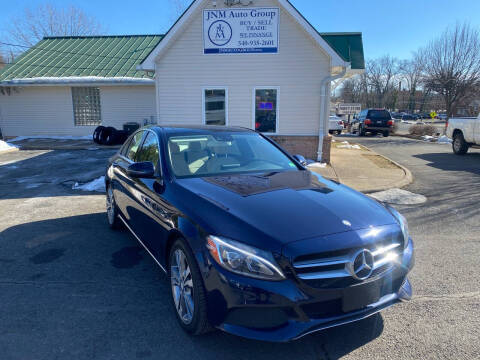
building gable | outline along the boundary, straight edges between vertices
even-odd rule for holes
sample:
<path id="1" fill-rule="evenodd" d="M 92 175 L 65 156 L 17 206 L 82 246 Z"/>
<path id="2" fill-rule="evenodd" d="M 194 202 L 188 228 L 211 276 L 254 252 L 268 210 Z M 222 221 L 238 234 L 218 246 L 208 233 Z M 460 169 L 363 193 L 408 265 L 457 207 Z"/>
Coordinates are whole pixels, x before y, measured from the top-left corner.
<path id="1" fill-rule="evenodd" d="M 192 3 L 165 35 L 164 39 L 159 43 L 143 61 L 138 68 L 144 70 L 151 71 L 155 71 L 155 61 L 167 51 L 172 44 L 188 26 L 196 16 L 200 16 L 200 12 L 206 7 L 212 6 L 212 0 L 195 0 Z M 298 11 L 288 0 L 275 0 L 275 2 L 297 22 L 300 28 L 305 31 L 305 35 L 310 37 L 325 53 L 330 58 L 332 67 L 349 67 L 349 62 L 344 59 L 315 29 Z M 222 2 L 221 1 L 216 1 L 217 4 Z M 223 6 L 218 5 L 219 8 Z"/>

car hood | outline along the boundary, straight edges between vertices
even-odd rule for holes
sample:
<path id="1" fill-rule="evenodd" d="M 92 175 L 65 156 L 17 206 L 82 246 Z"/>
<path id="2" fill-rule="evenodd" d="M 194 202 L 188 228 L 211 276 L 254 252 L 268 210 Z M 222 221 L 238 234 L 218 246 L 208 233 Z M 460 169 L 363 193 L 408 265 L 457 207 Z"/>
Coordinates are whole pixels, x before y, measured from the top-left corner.
<path id="1" fill-rule="evenodd" d="M 309 171 L 290 171 L 259 174 L 235 175 L 177 180 L 177 184 L 194 195 L 208 202 L 211 208 L 191 209 L 215 230 L 217 234 L 240 240 L 254 245 L 258 240 L 250 240 L 251 237 L 270 238 L 282 245 L 299 240 L 396 223 L 392 215 L 380 204 L 374 200 L 345 186 L 325 179 Z"/>

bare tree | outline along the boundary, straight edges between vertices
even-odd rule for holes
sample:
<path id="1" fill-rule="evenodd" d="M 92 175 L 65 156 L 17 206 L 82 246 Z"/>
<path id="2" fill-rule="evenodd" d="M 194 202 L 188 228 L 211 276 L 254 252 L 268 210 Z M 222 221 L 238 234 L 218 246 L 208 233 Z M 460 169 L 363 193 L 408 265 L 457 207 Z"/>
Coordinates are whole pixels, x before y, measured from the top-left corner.
<path id="1" fill-rule="evenodd" d="M 179 18 L 192 2 L 192 0 L 170 0 L 171 8 L 171 12 L 170 19 L 172 23 L 176 21 Z"/>
<path id="2" fill-rule="evenodd" d="M 412 59 L 408 60 L 404 60 L 400 62 L 399 66 L 400 78 L 402 82 L 406 84 L 406 91 L 408 92 L 408 96 L 407 107 L 410 112 L 414 112 L 417 107 L 417 91 L 421 84 L 423 72 L 423 62 L 420 54 L 415 53 Z"/>
<path id="3" fill-rule="evenodd" d="M 96 35 L 102 32 L 102 27 L 94 17 L 88 15 L 83 11 L 75 6 L 71 6 L 64 8 L 59 8 L 52 4 L 47 3 L 34 8 L 26 8 L 21 16 L 11 19 L 10 24 L 7 28 L 8 42 L 15 45 L 20 45 L 26 47 L 31 47 L 46 36 L 69 36 Z M 26 50 L 17 46 L 15 53 Z"/>
<path id="4" fill-rule="evenodd" d="M 0 52 L 0 69 L 2 69 L 6 64 L 6 60 L 2 54 Z"/>
<path id="5" fill-rule="evenodd" d="M 398 67 L 398 60 L 389 56 L 380 57 L 382 58 L 367 61 L 366 68 L 366 75 L 369 86 L 374 96 L 374 106 L 383 107 L 390 107 L 395 105 L 391 102 L 396 98 L 393 96 L 396 89 L 396 81 L 399 70 Z"/>
<path id="6" fill-rule="evenodd" d="M 452 29 L 447 29 L 443 34 L 421 50 L 424 61 L 425 69 L 425 86 L 434 91 L 442 95 L 444 99 L 447 115 L 452 116 L 457 106 L 480 82 L 480 34 L 478 30 L 473 28 L 467 24 L 458 24 Z"/>

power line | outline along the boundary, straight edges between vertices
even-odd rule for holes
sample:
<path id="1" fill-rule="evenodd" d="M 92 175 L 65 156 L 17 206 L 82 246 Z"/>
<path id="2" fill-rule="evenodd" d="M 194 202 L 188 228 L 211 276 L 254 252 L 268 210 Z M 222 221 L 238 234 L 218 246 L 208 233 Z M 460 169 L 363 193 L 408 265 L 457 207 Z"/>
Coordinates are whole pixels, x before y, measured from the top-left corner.
<path id="1" fill-rule="evenodd" d="M 132 60 L 132 56 L 128 57 L 113 56 L 96 54 L 68 51 L 64 51 L 52 49 L 48 49 L 37 46 L 36 45 L 32 47 L 27 46 L 18 44 L 8 43 L 4 42 L 0 42 L 1 45 L 17 47 L 25 48 L 33 50 L 39 50 L 47 52 L 54 52 L 58 53 L 74 55 L 91 56 L 106 58 L 115 59 L 128 60 Z M 146 48 L 136 49 L 132 52 L 134 53 L 139 52 L 142 52 L 146 50 L 151 49 L 151 47 L 144 47 Z"/>

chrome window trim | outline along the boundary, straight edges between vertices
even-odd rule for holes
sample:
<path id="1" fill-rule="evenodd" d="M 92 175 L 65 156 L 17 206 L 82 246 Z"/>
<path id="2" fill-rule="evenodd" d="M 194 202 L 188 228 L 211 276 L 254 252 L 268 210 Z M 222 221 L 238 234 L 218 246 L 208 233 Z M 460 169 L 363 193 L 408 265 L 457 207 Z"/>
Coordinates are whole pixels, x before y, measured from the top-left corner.
<path id="1" fill-rule="evenodd" d="M 167 273 L 167 271 L 161 264 L 157 259 L 149 250 L 137 235 L 131 228 L 123 218 L 123 216 L 119 214 L 118 216 L 128 229 L 134 236 L 136 239 L 144 248 L 157 264 L 165 273 L 166 275 Z"/>

